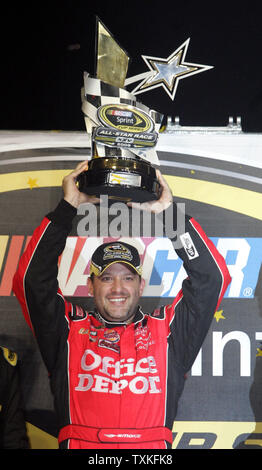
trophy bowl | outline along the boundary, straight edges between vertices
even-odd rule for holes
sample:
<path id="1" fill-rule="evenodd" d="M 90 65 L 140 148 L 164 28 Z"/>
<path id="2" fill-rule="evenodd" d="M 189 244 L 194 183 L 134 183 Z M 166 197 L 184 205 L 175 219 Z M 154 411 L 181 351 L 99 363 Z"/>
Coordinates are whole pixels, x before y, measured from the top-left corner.
<path id="1" fill-rule="evenodd" d="M 147 162 L 141 159 L 135 159 L 119 157 L 101 157 L 92 159 L 89 163 L 88 170 L 80 174 L 78 178 L 78 186 L 80 191 L 90 195 L 94 195 L 98 197 L 102 195 L 108 195 L 109 200 L 117 200 L 125 202 L 133 201 L 134 202 L 144 202 L 158 199 L 160 195 L 160 185 L 157 179 L 155 170 L 153 166 Z"/>

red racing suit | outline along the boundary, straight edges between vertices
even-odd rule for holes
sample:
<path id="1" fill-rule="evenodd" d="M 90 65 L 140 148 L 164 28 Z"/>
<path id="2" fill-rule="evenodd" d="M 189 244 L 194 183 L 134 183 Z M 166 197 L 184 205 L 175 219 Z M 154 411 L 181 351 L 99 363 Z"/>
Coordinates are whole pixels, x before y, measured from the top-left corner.
<path id="1" fill-rule="evenodd" d="M 147 315 L 139 307 L 132 324 L 106 322 L 100 317 L 99 312 L 88 312 L 66 300 L 59 288 L 57 278 L 59 257 L 64 249 L 77 210 L 63 199 L 54 211 L 46 217 L 34 232 L 30 242 L 20 261 L 18 269 L 14 277 L 13 288 L 22 308 L 26 320 L 37 339 L 42 356 L 50 375 L 50 381 L 60 432 L 58 437 L 60 448 L 81 449 L 161 449 L 172 448 L 172 428 L 179 398 L 182 392 L 186 373 L 191 367 L 204 340 L 215 312 L 231 279 L 224 260 L 194 218 L 186 217 L 185 230 L 191 241 L 190 253 L 186 248 L 175 249 L 182 261 L 189 277 L 183 281 L 182 289 L 171 304 L 160 308 Z"/>

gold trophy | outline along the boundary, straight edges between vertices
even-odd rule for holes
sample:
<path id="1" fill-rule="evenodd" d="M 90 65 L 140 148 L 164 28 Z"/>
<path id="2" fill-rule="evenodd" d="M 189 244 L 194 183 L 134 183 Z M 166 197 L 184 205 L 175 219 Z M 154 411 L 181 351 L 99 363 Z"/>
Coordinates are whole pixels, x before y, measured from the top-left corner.
<path id="1" fill-rule="evenodd" d="M 163 116 L 138 102 L 135 95 L 128 92 L 124 87 L 130 58 L 126 52 L 122 49 L 98 18 L 96 37 L 97 41 L 96 62 L 96 78 L 92 77 L 85 71 L 84 76 L 84 87 L 82 91 L 82 108 L 85 119 L 86 129 L 91 138 L 91 158 L 88 169 L 79 176 L 78 183 L 80 191 L 97 196 L 108 195 L 108 198 L 114 200 L 142 202 L 159 198 L 160 186 L 156 177 L 155 167 L 159 165 L 157 154 L 155 149 Z"/>

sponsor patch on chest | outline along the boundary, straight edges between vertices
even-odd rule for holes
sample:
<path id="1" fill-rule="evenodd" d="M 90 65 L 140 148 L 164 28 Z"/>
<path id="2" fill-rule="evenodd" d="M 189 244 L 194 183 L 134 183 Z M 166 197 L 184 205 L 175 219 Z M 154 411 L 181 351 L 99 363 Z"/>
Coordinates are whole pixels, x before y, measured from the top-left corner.
<path id="1" fill-rule="evenodd" d="M 86 392 L 90 391 L 94 392 L 116 394 L 122 394 L 125 389 L 133 394 L 138 395 L 149 393 L 150 394 L 158 394 L 162 393 L 159 373 L 156 361 L 154 356 L 144 356 L 137 360 L 135 357 L 122 358 L 118 360 L 114 357 L 101 355 L 101 349 L 99 354 L 90 349 L 86 349 L 83 354 L 81 360 L 81 371 L 78 375 L 77 380 L 77 384 L 73 389 L 78 392 Z M 113 342 L 110 346 L 115 346 Z"/>

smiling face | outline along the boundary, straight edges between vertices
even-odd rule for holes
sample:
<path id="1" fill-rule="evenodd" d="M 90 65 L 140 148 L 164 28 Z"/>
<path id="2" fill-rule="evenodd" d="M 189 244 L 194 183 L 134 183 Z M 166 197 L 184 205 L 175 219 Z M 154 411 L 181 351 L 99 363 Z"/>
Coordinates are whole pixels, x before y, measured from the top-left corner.
<path id="1" fill-rule="evenodd" d="M 123 263 L 115 263 L 106 268 L 105 271 L 99 276 L 94 276 L 92 280 L 88 278 L 88 285 L 90 293 L 93 295 L 97 310 L 107 320 L 113 322 L 131 322 L 136 312 L 138 304 L 144 288 L 145 281 L 136 273 Z"/>

